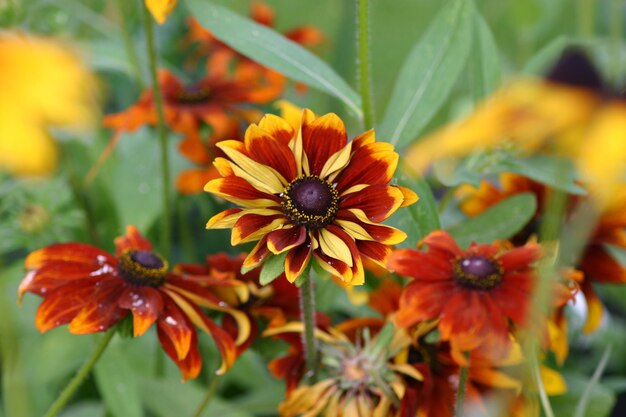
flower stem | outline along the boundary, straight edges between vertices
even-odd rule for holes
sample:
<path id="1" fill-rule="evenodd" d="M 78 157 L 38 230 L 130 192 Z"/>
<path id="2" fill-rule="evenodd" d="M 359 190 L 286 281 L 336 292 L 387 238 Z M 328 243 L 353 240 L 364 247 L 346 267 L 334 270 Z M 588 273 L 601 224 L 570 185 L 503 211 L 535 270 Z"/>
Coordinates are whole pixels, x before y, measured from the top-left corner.
<path id="1" fill-rule="evenodd" d="M 373 127 L 374 119 L 372 101 L 370 63 L 369 33 L 369 7 L 368 0 L 357 0 L 358 16 L 358 75 L 359 85 L 362 102 L 362 108 L 364 119 L 365 128 L 369 129 Z"/>
<path id="2" fill-rule="evenodd" d="M 464 414 L 464 402 L 468 372 L 468 368 L 465 366 L 461 366 L 459 372 L 459 380 L 458 384 L 456 400 L 455 413 L 454 412 L 455 417 L 462 417 Z"/>
<path id="3" fill-rule="evenodd" d="M 578 0 L 579 6 L 578 8 L 579 34 L 583 36 L 589 36 L 593 35 L 594 27 L 594 8 L 595 0 Z"/>
<path id="4" fill-rule="evenodd" d="M 110 329 L 103 337 L 98 344 L 91 356 L 83 365 L 50 407 L 47 411 L 44 417 L 54 417 L 64 408 L 75 392 L 82 384 L 109 344 L 115 333 L 115 329 Z"/>
<path id="5" fill-rule="evenodd" d="M 209 404 L 215 393 L 219 384 L 220 376 L 216 374 L 211 380 L 207 389 L 204 397 L 202 401 L 199 405 L 194 414 L 193 417 L 201 417 L 207 406 Z"/>
<path id="6" fill-rule="evenodd" d="M 536 353 L 536 349 L 533 349 L 529 354 L 529 358 L 531 370 L 532 374 L 535 379 L 535 383 L 537 387 L 538 392 L 540 401 L 546 417 L 554 417 L 554 413 L 551 406 L 544 386 L 539 367 L 539 364 Z"/>
<path id="7" fill-rule="evenodd" d="M 157 124 L 161 153 L 161 162 L 163 205 L 163 212 L 161 215 L 161 253 L 167 260 L 170 255 L 170 222 L 171 218 L 170 195 L 170 174 L 167 133 L 161 88 L 158 81 L 157 70 L 157 57 L 154 37 L 153 18 L 146 6 L 142 5 L 143 11 L 143 20 L 145 33 L 154 104 L 157 112 Z"/>
<path id="8" fill-rule="evenodd" d="M 316 326 L 315 317 L 315 309 L 314 282 L 313 276 L 309 274 L 305 278 L 300 290 L 301 319 L 304 324 L 303 342 L 307 373 L 306 378 L 311 382 L 315 382 L 317 374 L 317 348 L 315 336 L 315 330 Z"/>

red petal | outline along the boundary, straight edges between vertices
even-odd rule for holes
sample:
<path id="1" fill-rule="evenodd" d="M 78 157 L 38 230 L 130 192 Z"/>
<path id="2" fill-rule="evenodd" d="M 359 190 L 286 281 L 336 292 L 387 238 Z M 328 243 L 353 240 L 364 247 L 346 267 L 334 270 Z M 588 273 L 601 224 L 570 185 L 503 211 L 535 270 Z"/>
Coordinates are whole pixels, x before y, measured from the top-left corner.
<path id="1" fill-rule="evenodd" d="M 75 318 L 71 322 L 67 330 L 74 334 L 79 334 L 92 333 L 106 330 L 120 321 L 126 316 L 128 312 L 118 307 L 118 300 L 126 286 L 121 279 L 116 277 L 116 278 L 101 280 L 95 290 L 90 296 L 89 301 Z"/>
<path id="2" fill-rule="evenodd" d="M 309 123 L 302 124 L 302 131 L 303 147 L 308 159 L 311 174 L 315 175 L 319 175 L 324 165 L 331 155 L 340 150 L 347 144 L 347 137 L 345 127 L 342 121 L 337 115 L 330 113 L 316 119 Z"/>
<path id="3" fill-rule="evenodd" d="M 95 283 L 90 281 L 77 281 L 47 294 L 46 297 L 40 305 L 35 318 L 35 324 L 37 329 L 43 333 L 55 327 L 69 323 L 83 308 L 87 304 L 91 301 L 91 296 L 95 287 Z"/>
<path id="4" fill-rule="evenodd" d="M 400 307 L 395 317 L 396 325 L 400 327 L 408 327 L 413 325 L 420 321 L 438 318 L 454 291 L 454 287 L 452 281 L 443 281 L 430 283 L 426 283 L 414 281 L 406 287 L 400 299 Z"/>
<path id="5" fill-rule="evenodd" d="M 118 306 L 123 309 L 131 310 L 133 315 L 133 331 L 135 337 L 143 335 L 162 313 L 163 309 L 163 299 L 159 291 L 150 287 L 129 286 L 121 296 L 118 301 Z"/>
<path id="6" fill-rule="evenodd" d="M 391 255 L 388 264 L 390 270 L 400 275 L 427 281 L 444 280 L 450 280 L 453 275 L 453 270 L 452 265 L 449 260 L 426 252 L 421 252 L 411 249 L 400 249 L 394 251 Z"/>
<path id="7" fill-rule="evenodd" d="M 253 267 L 257 265 L 263 261 L 268 255 L 270 253 L 267 247 L 267 235 L 260 240 L 250 252 L 244 261 L 244 266 L 250 268 L 248 267 Z"/>
<path id="8" fill-rule="evenodd" d="M 362 255 L 370 259 L 378 264 L 383 267 L 386 267 L 388 259 L 391 253 L 391 248 L 388 246 L 377 242 L 369 241 L 365 241 L 357 240 L 356 243 L 358 249 L 361 254 Z"/>
<path id="9" fill-rule="evenodd" d="M 387 184 L 392 178 L 398 163 L 398 154 L 393 151 L 393 147 L 387 143 L 379 142 L 377 143 L 370 143 L 357 149 L 352 156 L 349 164 L 342 171 L 338 176 L 336 180 L 338 184 L 337 188 L 340 192 L 345 190 L 352 186 L 359 184 Z"/>
<path id="10" fill-rule="evenodd" d="M 437 254 L 446 258 L 455 258 L 464 255 L 464 251 L 461 250 L 451 235 L 444 231 L 433 231 L 423 239 L 422 243 L 428 245 L 428 250 L 430 253 Z"/>
<path id="11" fill-rule="evenodd" d="M 136 227 L 128 224 L 126 231 L 126 235 L 115 239 L 116 253 L 118 256 L 128 250 L 135 250 L 152 251 L 152 244 L 140 234 Z"/>
<path id="12" fill-rule="evenodd" d="M 190 169 L 182 171 L 177 178 L 176 183 L 176 187 L 182 194 L 197 194 L 203 192 L 204 186 L 210 181 L 221 176 L 215 167 L 210 166 L 206 168 Z"/>
<path id="13" fill-rule="evenodd" d="M 196 331 L 192 329 L 191 332 L 189 346 L 187 353 L 184 357 L 180 358 L 172 341 L 161 327 L 162 326 L 158 326 L 157 331 L 160 342 L 165 352 L 176 364 L 179 368 L 184 380 L 193 379 L 199 375 L 202 365 L 202 361 L 200 353 L 198 349 L 198 343 Z"/>
<path id="14" fill-rule="evenodd" d="M 188 354 L 192 347 L 195 334 L 193 326 L 185 315 L 168 296 L 164 296 L 164 303 L 163 312 L 157 323 L 157 327 L 160 340 L 165 349 L 168 354 L 175 362 L 184 359 Z"/>
<path id="15" fill-rule="evenodd" d="M 528 294 L 521 291 L 512 286 L 507 286 L 501 285 L 491 291 L 493 301 L 505 315 L 518 325 L 521 326 L 525 324 L 529 302 Z"/>
<path id="16" fill-rule="evenodd" d="M 531 268 L 531 264 L 538 260 L 541 255 L 541 249 L 539 245 L 535 244 L 528 244 L 524 246 L 512 249 L 497 258 L 505 271 L 524 270 Z"/>
<path id="17" fill-rule="evenodd" d="M 399 208 L 404 198 L 402 192 L 396 187 L 384 185 L 372 185 L 360 191 L 341 198 L 339 203 L 342 210 L 353 208 L 363 210 L 369 219 L 374 222 L 380 222 L 384 220 Z"/>
<path id="18" fill-rule="evenodd" d="M 296 226 L 289 228 L 276 230 L 268 234 L 268 247 L 273 253 L 277 254 L 300 245 L 304 243 L 307 238 L 307 232 L 305 227 L 301 226 Z"/>
<path id="19" fill-rule="evenodd" d="M 274 196 L 258 190 L 245 180 L 239 177 L 233 176 L 215 179 L 205 185 L 205 191 L 210 192 L 227 199 L 230 198 L 245 200 L 267 199 L 274 200 L 279 203 L 278 198 Z"/>
<path id="20" fill-rule="evenodd" d="M 49 262 L 57 261 L 83 263 L 89 265 L 101 265 L 105 263 L 116 264 L 116 260 L 108 253 L 100 249 L 93 246 L 81 243 L 61 243 L 51 245 L 35 251 L 28 255 L 25 261 L 25 268 L 32 269 L 38 268 Z"/>
<path id="21" fill-rule="evenodd" d="M 255 160 L 276 170 L 288 181 L 292 181 L 297 175 L 295 158 L 293 153 L 287 145 L 279 140 L 273 137 L 267 132 L 255 125 L 251 125 L 246 131 L 245 143 L 248 155 Z"/>
<path id="22" fill-rule="evenodd" d="M 310 260 L 311 252 L 310 244 L 302 244 L 290 250 L 285 259 L 285 274 L 288 281 L 293 283 L 302 272 Z"/>
<path id="23" fill-rule="evenodd" d="M 232 234 L 232 244 L 236 245 L 248 237 L 265 227 L 270 225 L 275 220 L 285 216 L 281 214 L 271 215 L 263 215 L 252 213 L 250 214 L 245 214 L 238 219 L 233 227 Z"/>

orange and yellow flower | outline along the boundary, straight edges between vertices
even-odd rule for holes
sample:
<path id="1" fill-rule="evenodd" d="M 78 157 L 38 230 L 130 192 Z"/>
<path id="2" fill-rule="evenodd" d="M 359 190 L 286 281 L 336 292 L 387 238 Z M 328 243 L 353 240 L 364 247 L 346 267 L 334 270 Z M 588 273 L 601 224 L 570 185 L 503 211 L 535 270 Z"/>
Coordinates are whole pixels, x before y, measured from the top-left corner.
<path id="1" fill-rule="evenodd" d="M 159 24 L 163 24 L 166 20 L 169 15 L 173 10 L 177 4 L 177 0 L 145 0 L 145 5 L 150 12 L 154 18 Z"/>
<path id="2" fill-rule="evenodd" d="M 504 250 L 497 244 L 473 244 L 466 250 L 461 249 L 450 235 L 443 231 L 434 231 L 421 242 L 429 247 L 425 252 L 409 249 L 395 250 L 389 260 L 389 268 L 401 275 L 414 278 L 403 291 L 395 318 L 396 324 L 401 327 L 410 327 L 422 321 L 437 319 L 442 340 L 449 341 L 455 351 L 470 351 L 486 345 L 509 346 L 511 325 L 524 326 L 534 279 L 533 264 L 540 257 L 540 246 L 531 243 L 514 249 Z"/>
<path id="3" fill-rule="evenodd" d="M 2 94 L 0 98 L 0 170 L 17 175 L 50 175 L 56 166 L 58 158 L 57 147 L 47 131 L 48 127 L 84 127 L 94 120 L 96 84 L 95 79 L 82 62 L 67 47 L 48 39 L 30 37 L 24 34 L 0 32 L 0 90 Z"/>
<path id="4" fill-rule="evenodd" d="M 284 268 L 288 281 L 293 282 L 303 272 L 312 258 L 326 271 L 353 286 L 364 282 L 362 255 L 384 265 L 390 252 L 389 246 L 401 242 L 407 236 L 402 231 L 380 224 L 400 207 L 414 202 L 418 198 L 413 192 L 404 188 L 389 185 L 397 165 L 398 157 L 391 144 L 375 142 L 374 131 L 368 131 L 348 142 L 343 122 L 333 113 L 318 118 L 310 111 L 304 110 L 300 128 L 296 130 L 285 120 L 273 115 L 266 115 L 258 125 L 252 124 L 246 131 L 244 142 L 224 141 L 217 145 L 229 158 L 216 158 L 214 163 L 222 177 L 206 183 L 205 190 L 243 207 L 229 209 L 214 216 L 207 222 L 207 228 L 232 228 L 231 244 L 259 241 L 243 263 L 247 267 L 257 266 L 270 255 L 285 254 Z"/>
<path id="5" fill-rule="evenodd" d="M 64 243 L 51 245 L 31 253 L 24 261 L 29 272 L 19 287 L 19 298 L 29 291 L 44 298 L 36 313 L 35 325 L 42 332 L 69 323 L 68 330 L 74 334 L 85 334 L 105 331 L 123 320 L 130 311 L 132 316 L 134 336 L 142 336 L 155 322 L 160 343 L 164 350 L 177 365 L 185 379 L 192 379 L 198 376 L 202 363 L 195 326 L 212 336 L 221 353 L 223 361 L 219 372 L 223 373 L 232 365 L 237 355 L 237 344 L 243 342 L 248 336 L 250 325 L 245 315 L 227 306 L 204 288 L 174 273 L 168 273 L 168 262 L 153 252 L 151 243 L 141 236 L 134 227 L 129 226 L 125 236 L 116 239 L 116 255 L 111 254 L 91 245 L 79 243 Z M 204 307 L 231 315 L 240 327 L 236 341 L 221 327 L 203 313 L 199 307 Z"/>
<path id="6" fill-rule="evenodd" d="M 422 170 L 436 158 L 463 156 L 482 147 L 492 148 L 508 141 L 521 149 L 533 151 L 541 149 L 566 155 L 575 160 L 584 181 L 588 186 L 592 195 L 602 208 L 621 181 L 626 162 L 626 102 L 620 96 L 609 91 L 585 55 L 578 51 L 567 51 L 545 79 L 519 79 L 495 93 L 466 118 L 455 124 L 442 128 L 418 142 L 407 152 L 406 159 L 409 165 L 418 170 Z"/>

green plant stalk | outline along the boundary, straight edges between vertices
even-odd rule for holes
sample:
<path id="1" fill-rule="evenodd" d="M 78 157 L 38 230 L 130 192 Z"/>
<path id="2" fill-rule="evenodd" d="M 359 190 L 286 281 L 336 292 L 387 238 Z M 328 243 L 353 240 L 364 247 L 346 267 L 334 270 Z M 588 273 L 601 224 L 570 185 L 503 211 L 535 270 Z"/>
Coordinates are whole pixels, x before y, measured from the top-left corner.
<path id="1" fill-rule="evenodd" d="M 372 100 L 371 76 L 369 38 L 369 5 L 368 0 L 357 0 L 358 16 L 357 32 L 358 42 L 358 76 L 360 93 L 362 101 L 362 108 L 364 119 L 364 124 L 366 129 L 372 128 L 374 124 L 374 118 Z"/>
<path id="2" fill-rule="evenodd" d="M 529 363 L 533 377 L 534 377 L 536 386 L 538 391 L 540 402 L 542 406 L 544 413 L 545 417 L 554 417 L 554 412 L 551 407 L 549 399 L 542 380 L 539 366 L 539 362 L 537 357 L 536 350 L 533 350 L 528 356 Z"/>
<path id="3" fill-rule="evenodd" d="M 610 6 L 609 23 L 609 31 L 611 40 L 612 58 L 610 62 L 610 69 L 611 81 L 617 84 L 620 80 L 619 66 L 620 48 L 623 36 L 623 17 L 622 12 L 623 4 L 623 0 L 611 0 Z"/>
<path id="4" fill-rule="evenodd" d="M 595 0 L 578 0 L 578 11 L 579 31 L 580 35 L 585 36 L 589 36 L 593 35 L 594 28 L 594 6 Z"/>
<path id="5" fill-rule="evenodd" d="M 64 408 L 75 392 L 82 384 L 109 344 L 109 343 L 115 334 L 115 329 L 110 329 L 103 337 L 92 354 L 79 370 L 54 402 L 48 409 L 44 416 L 45 417 L 55 417 Z"/>
<path id="6" fill-rule="evenodd" d="M 167 132 L 162 94 L 157 75 L 157 57 L 154 36 L 154 26 L 152 16 L 142 1 L 143 19 L 151 80 L 154 104 L 157 112 L 157 126 L 161 152 L 161 161 L 163 205 L 163 211 L 161 215 L 161 254 L 168 260 L 170 256 L 171 234 L 170 224 L 171 216 L 170 193 L 170 173 Z"/>
<path id="7" fill-rule="evenodd" d="M 213 397 L 216 391 L 219 383 L 220 377 L 219 375 L 215 374 L 211 380 L 207 389 L 204 397 L 202 401 L 194 413 L 193 417 L 201 417 L 203 413 Z"/>
<path id="8" fill-rule="evenodd" d="M 305 376 L 310 382 L 315 382 L 317 375 L 317 345 L 315 337 L 316 322 L 315 319 L 315 309 L 314 282 L 313 276 L 309 274 L 305 278 L 303 283 L 299 289 L 301 314 L 301 320 L 304 325 L 303 341 L 305 360 L 307 372 Z"/>
<path id="9" fill-rule="evenodd" d="M 121 33 L 127 57 L 132 67 L 135 79 L 141 89 L 143 89 L 145 85 L 142 74 L 138 53 L 132 38 L 131 25 L 129 21 L 128 10 L 129 5 L 134 4 L 128 2 L 125 0 L 117 0 L 117 6 L 122 20 L 121 25 Z M 145 6 L 141 5 L 142 9 Z"/>
<path id="10" fill-rule="evenodd" d="M 457 417 L 463 417 L 464 413 L 464 401 L 466 389 L 467 380 L 468 376 L 468 368 L 465 366 L 461 366 L 459 373 L 459 381 L 457 390 L 456 401 L 454 416 Z"/>

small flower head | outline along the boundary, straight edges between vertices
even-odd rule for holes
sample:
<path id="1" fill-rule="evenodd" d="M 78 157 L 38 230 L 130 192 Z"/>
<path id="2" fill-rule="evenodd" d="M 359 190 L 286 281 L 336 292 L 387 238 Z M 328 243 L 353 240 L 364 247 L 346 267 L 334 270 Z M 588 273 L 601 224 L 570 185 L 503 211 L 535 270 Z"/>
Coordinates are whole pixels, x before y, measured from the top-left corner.
<path id="1" fill-rule="evenodd" d="M 389 245 L 401 242 L 406 236 L 402 231 L 379 224 L 401 206 L 413 203 L 418 197 L 406 188 L 388 185 L 396 169 L 398 157 L 390 144 L 375 142 L 373 131 L 367 132 L 348 142 L 343 122 L 334 114 L 317 117 L 305 109 L 299 128 L 295 129 L 284 119 L 268 114 L 258 125 L 254 124 L 247 129 L 244 142 L 230 141 L 219 142 L 218 147 L 228 156 L 214 161 L 222 177 L 208 182 L 205 190 L 241 206 L 215 215 L 207 224 L 208 228 L 233 228 L 231 244 L 259 241 L 243 264 L 248 267 L 257 266 L 269 256 L 287 252 L 285 259 L 285 274 L 292 283 L 304 270 L 312 258 L 323 268 L 349 285 L 362 284 L 364 278 L 362 256 L 366 257 L 383 266 L 390 252 Z"/>

